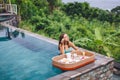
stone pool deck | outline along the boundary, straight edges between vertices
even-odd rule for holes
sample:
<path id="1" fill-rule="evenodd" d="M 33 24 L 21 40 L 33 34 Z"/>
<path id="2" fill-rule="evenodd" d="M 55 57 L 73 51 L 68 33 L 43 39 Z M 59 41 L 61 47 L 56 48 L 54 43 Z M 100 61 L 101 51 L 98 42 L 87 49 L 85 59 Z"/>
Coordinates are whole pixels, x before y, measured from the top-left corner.
<path id="1" fill-rule="evenodd" d="M 95 54 L 95 60 L 96 58 L 95 62 L 92 63 L 87 65 L 75 70 L 69 71 L 67 71 L 58 75 L 52 77 L 47 80 L 112 80 L 113 70 L 113 64 L 114 66 L 113 62 L 114 64 L 113 60 L 115 59 L 107 57 L 97 53 L 90 51 L 88 51 L 93 53 Z M 19 30 L 19 31 L 28 33 L 32 36 L 36 37 L 37 38 L 45 40 L 49 42 L 57 45 L 58 43 L 59 42 L 53 39 L 47 38 L 43 36 L 27 31 L 19 28 L 16 28 L 7 24 L 3 23 L 0 24 L 2 25 L 9 26 L 11 28 Z M 82 49 L 83 50 L 81 47 L 80 50 Z M 85 50 L 87 51 L 89 50 Z"/>

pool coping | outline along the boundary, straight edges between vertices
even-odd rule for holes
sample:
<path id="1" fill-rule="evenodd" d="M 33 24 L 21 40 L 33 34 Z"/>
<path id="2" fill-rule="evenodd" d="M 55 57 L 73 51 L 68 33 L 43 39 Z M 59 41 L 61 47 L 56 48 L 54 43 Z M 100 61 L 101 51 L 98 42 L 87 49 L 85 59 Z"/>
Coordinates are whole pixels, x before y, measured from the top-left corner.
<path id="1" fill-rule="evenodd" d="M 31 32 L 26 30 L 24 30 L 20 28 L 15 27 L 8 24 L 1 22 L 3 23 L 0 23 L 2 26 L 8 27 L 9 25 L 9 29 L 10 28 L 14 30 L 17 30 L 24 33 L 28 34 L 33 37 L 43 40 L 48 41 L 46 42 L 52 43 L 56 45 L 58 45 L 58 41 L 54 39 L 46 37 L 42 35 L 40 35 L 36 33 Z"/>
<path id="2" fill-rule="evenodd" d="M 113 61 L 114 59 L 100 54 L 95 52 L 91 51 L 81 48 L 78 49 L 83 50 L 93 53 L 94 55 L 95 53 L 95 60 L 96 58 L 95 62 L 89 64 L 83 67 L 76 69 L 77 70 L 67 71 L 65 72 L 52 77 L 48 78 L 48 80 L 68 80 L 76 77 L 84 74 L 91 71 L 92 70 L 96 69 L 97 68 L 105 65 Z M 0 23 L 2 26 L 8 27 L 8 25 L 10 29 L 11 28 L 15 30 L 19 30 L 21 32 L 25 32 L 26 34 L 30 34 L 29 35 L 39 39 L 44 40 L 53 44 L 58 45 L 58 41 L 44 36 L 34 33 L 33 33 L 29 31 L 14 27 L 10 25 L 4 23 Z"/>

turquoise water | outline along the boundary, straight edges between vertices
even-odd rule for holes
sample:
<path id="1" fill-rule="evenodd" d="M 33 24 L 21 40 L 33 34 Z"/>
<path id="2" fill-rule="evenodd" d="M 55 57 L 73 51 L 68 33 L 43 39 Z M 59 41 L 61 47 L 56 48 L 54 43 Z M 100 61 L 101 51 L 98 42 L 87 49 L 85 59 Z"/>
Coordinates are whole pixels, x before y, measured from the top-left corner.
<path id="1" fill-rule="evenodd" d="M 112 80 L 120 80 L 120 75 L 113 75 L 113 76 Z"/>
<path id="2" fill-rule="evenodd" d="M 4 29 L 0 28 L 0 80 L 46 80 L 46 79 L 56 75 L 62 73 L 62 71 L 52 66 L 52 63 L 51 58 L 54 56 L 58 55 L 57 45 L 52 44 L 42 40 L 32 37 L 28 35 L 24 34 L 24 38 L 21 34 L 22 33 L 13 32 L 18 36 L 14 36 L 17 38 L 10 39 L 6 38 L 6 29 Z"/>

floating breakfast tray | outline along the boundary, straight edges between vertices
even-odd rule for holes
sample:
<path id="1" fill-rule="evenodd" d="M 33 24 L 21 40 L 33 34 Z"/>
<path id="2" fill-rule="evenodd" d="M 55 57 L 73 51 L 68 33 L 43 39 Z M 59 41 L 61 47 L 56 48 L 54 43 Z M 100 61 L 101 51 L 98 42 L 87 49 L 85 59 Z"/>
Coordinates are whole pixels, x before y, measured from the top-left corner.
<path id="1" fill-rule="evenodd" d="M 59 60 L 60 60 L 67 57 L 66 54 L 62 55 L 59 55 L 52 58 L 52 63 L 54 66 L 63 70 L 73 70 L 81 67 L 86 65 L 95 61 L 95 55 L 92 53 L 85 51 L 85 56 L 88 56 L 88 58 L 84 59 L 74 63 L 70 64 L 60 63 Z M 81 55 L 83 55 L 80 51 L 76 53 L 78 54 L 77 55 L 83 56 Z"/>

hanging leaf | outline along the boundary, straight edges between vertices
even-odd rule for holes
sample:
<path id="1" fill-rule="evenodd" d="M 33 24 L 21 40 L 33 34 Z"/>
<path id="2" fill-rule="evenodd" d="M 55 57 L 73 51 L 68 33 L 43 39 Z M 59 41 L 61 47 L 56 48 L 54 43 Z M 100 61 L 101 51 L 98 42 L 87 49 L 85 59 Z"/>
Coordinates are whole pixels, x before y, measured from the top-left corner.
<path id="1" fill-rule="evenodd" d="M 110 57 L 112 57 L 111 51 L 107 48 L 109 47 L 103 46 L 104 51 L 105 51 L 107 56 Z"/>
<path id="2" fill-rule="evenodd" d="M 95 38 L 98 40 L 102 40 L 101 29 L 97 27 L 96 29 L 95 27 Z"/>

